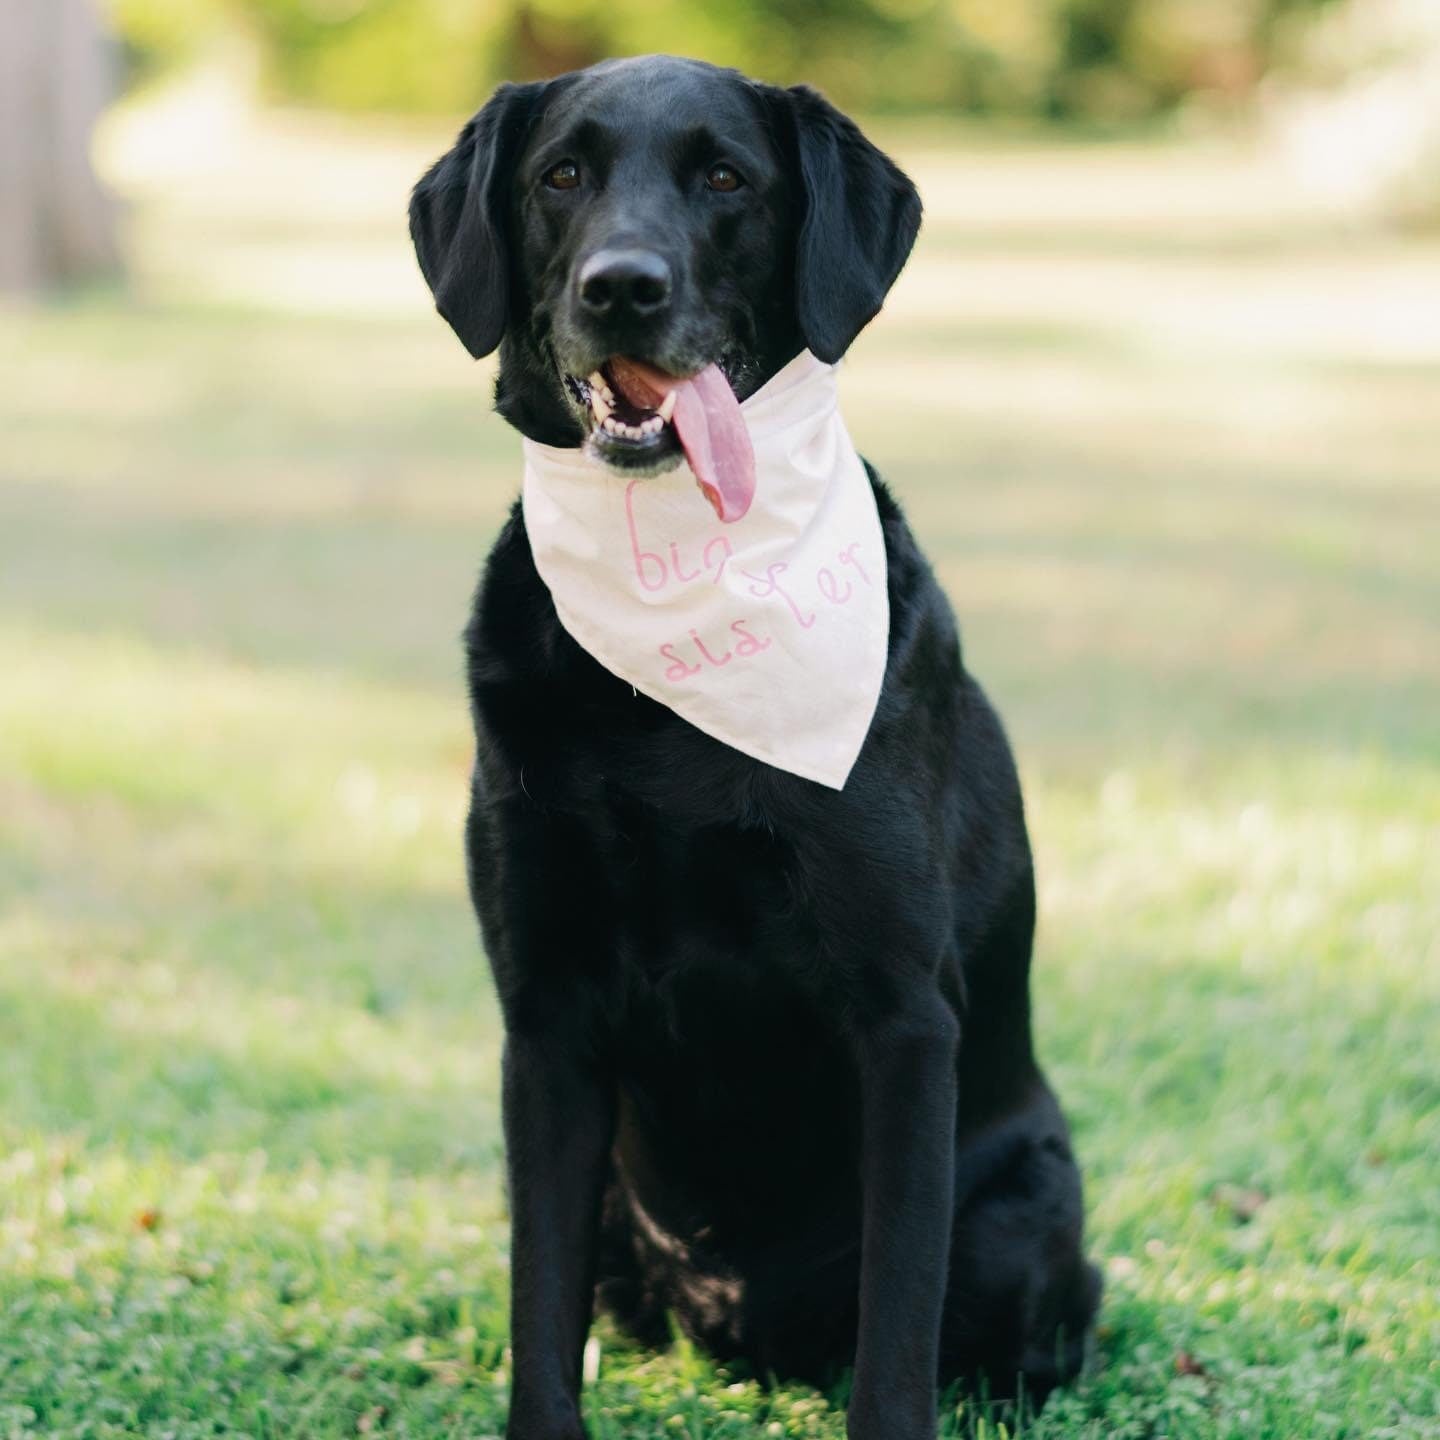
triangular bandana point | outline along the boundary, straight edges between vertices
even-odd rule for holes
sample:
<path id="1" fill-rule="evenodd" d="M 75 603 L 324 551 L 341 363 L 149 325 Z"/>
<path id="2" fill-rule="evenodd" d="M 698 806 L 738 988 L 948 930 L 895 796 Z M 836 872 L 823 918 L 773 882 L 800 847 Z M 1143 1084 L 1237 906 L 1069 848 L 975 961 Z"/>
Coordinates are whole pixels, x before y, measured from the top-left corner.
<path id="1" fill-rule="evenodd" d="M 525 442 L 524 516 L 535 563 L 567 632 L 606 669 L 714 738 L 753 758 L 832 788 L 843 788 L 873 719 L 887 660 L 889 619 L 884 542 L 871 484 L 839 413 L 834 369 L 805 351 L 740 406 L 756 453 L 756 492 L 749 513 L 729 525 L 719 521 L 685 464 L 663 477 L 629 480 L 614 475 L 578 451 Z"/>

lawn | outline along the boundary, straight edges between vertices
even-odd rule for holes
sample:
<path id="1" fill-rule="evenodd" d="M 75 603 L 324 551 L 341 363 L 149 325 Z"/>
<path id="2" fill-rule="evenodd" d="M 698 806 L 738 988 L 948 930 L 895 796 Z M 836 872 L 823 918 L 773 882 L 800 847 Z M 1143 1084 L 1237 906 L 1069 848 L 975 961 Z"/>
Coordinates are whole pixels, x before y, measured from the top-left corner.
<path id="1" fill-rule="evenodd" d="M 496 1008 L 463 891 L 458 837 L 469 756 L 457 637 L 481 558 L 517 485 L 516 441 L 487 411 L 487 380 L 430 314 L 403 247 L 403 190 L 436 140 L 291 119 L 176 154 L 116 139 L 110 167 L 129 198 L 136 287 L 0 317 L 0 1437 L 493 1436 L 502 1429 L 507 1381 Z M 897 489 L 960 612 L 968 658 L 1007 716 L 1025 779 L 1042 889 L 1036 992 L 1041 1048 L 1073 1121 L 1107 1294 L 1091 1372 L 1031 1422 L 952 1399 L 946 1433 L 1043 1437 L 1437 1437 L 1440 1424 L 1440 245 L 1351 234 L 1292 195 L 1239 148 L 991 146 L 901 134 L 933 216 L 913 268 L 844 375 L 851 428 Z M 843 1435 L 831 1398 L 719 1372 L 682 1345 L 658 1357 L 627 1349 L 605 1325 L 586 1408 L 596 1440 Z"/>

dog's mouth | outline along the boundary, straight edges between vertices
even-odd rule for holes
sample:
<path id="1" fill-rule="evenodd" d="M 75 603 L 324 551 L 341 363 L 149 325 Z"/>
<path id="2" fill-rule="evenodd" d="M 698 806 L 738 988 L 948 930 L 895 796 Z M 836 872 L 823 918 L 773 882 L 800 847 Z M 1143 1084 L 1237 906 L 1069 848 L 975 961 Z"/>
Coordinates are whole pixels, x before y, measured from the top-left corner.
<path id="1" fill-rule="evenodd" d="M 618 474 L 655 475 L 670 469 L 683 457 L 688 461 L 700 488 L 722 521 L 736 521 L 748 511 L 755 489 L 755 460 L 737 397 L 719 366 L 712 363 L 691 376 L 677 377 L 630 357 L 614 356 L 584 378 L 566 373 L 564 383 L 587 419 L 586 449 L 596 460 Z"/>
<path id="2" fill-rule="evenodd" d="M 613 359 L 583 378 L 566 374 L 567 387 L 588 418 L 587 448 L 601 462 L 616 470 L 656 473 L 678 462 L 684 453 L 673 423 L 676 397 L 672 389 L 656 402 L 648 389 L 632 385 L 634 396 L 618 381 Z"/>

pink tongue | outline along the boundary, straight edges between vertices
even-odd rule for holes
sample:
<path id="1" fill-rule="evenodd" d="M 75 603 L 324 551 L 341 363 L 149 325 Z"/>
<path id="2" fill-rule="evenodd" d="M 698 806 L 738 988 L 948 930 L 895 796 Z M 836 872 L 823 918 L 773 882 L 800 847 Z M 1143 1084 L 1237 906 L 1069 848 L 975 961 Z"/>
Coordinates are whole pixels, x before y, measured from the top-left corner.
<path id="1" fill-rule="evenodd" d="M 754 454 L 737 399 L 719 366 L 712 363 L 692 377 L 681 380 L 626 357 L 615 357 L 607 363 L 612 379 L 633 402 L 654 409 L 669 392 L 676 397 L 672 423 L 701 490 L 724 523 L 741 519 L 752 503 L 756 483 Z"/>

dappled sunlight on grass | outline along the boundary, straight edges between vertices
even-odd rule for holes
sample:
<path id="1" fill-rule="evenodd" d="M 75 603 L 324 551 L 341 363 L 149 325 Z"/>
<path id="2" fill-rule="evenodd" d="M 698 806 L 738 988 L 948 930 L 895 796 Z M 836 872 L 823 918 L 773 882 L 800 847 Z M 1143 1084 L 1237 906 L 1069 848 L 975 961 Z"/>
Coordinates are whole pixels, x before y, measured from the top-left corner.
<path id="1" fill-rule="evenodd" d="M 293 872 L 312 860 L 317 871 L 357 875 L 356 866 L 460 895 L 453 854 L 463 814 L 472 747 L 462 707 L 431 694 L 314 672 L 272 672 L 190 651 L 168 655 L 127 637 L 81 637 L 27 627 L 0 627 L 0 652 L 10 667 L 1 709 L 0 753 L 13 769 L 56 796 L 112 798 L 161 820 L 196 818 L 195 839 L 219 847 L 242 868 L 258 863 Z M 86 704 L 68 704 L 77 675 L 83 676 Z M 168 868 L 184 857 L 167 850 L 161 858 Z"/>

